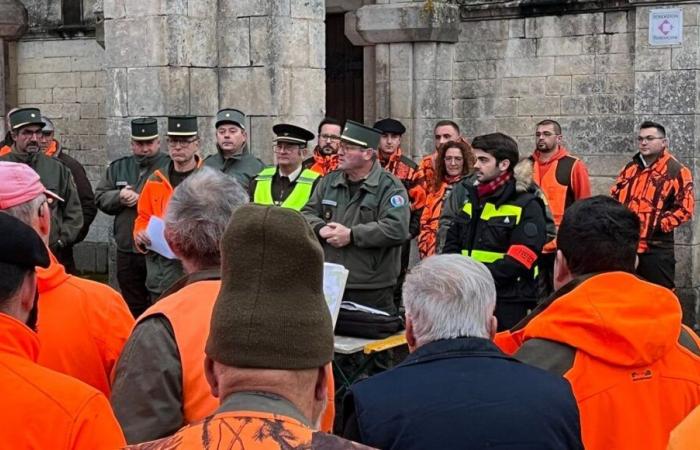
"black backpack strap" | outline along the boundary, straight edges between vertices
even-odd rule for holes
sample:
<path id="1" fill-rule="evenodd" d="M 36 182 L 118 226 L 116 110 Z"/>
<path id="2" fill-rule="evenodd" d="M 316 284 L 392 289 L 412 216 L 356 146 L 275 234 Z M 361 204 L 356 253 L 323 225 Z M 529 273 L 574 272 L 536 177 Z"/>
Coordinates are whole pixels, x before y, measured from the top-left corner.
<path id="1" fill-rule="evenodd" d="M 577 160 L 577 158 L 567 155 L 557 161 L 557 165 L 555 175 L 556 179 L 559 184 L 567 187 L 565 209 L 569 207 L 575 200 L 575 198 L 571 183 L 573 167 Z"/>

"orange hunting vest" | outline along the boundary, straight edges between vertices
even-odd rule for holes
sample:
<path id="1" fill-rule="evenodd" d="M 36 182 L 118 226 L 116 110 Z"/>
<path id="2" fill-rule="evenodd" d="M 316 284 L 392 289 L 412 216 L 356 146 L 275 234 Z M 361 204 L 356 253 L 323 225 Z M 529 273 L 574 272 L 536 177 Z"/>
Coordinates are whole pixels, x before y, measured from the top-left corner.
<path id="1" fill-rule="evenodd" d="M 172 327 L 179 352 L 182 367 L 183 413 L 187 423 L 192 424 L 212 414 L 219 407 L 219 400 L 212 395 L 204 374 L 205 347 L 210 328 L 211 313 L 221 285 L 221 280 L 206 280 L 189 284 L 173 294 L 157 302 L 139 318 L 139 322 L 150 316 L 161 314 L 167 318 Z M 328 403 L 323 415 L 321 426 L 322 431 L 331 432 L 335 413 L 333 375 L 329 369 Z"/>
<path id="2" fill-rule="evenodd" d="M 574 202 L 573 192 L 570 186 L 572 169 L 577 160 L 576 158 L 569 155 L 566 155 L 554 163 L 554 167 L 551 167 L 542 177 L 539 171 L 539 166 L 536 161 L 533 164 L 533 179 L 540 187 L 544 193 L 553 216 L 554 221 L 557 229 L 561 223 L 566 208 Z M 551 253 L 556 251 L 556 240 L 552 240 L 545 244 L 543 249 L 543 253 Z"/>

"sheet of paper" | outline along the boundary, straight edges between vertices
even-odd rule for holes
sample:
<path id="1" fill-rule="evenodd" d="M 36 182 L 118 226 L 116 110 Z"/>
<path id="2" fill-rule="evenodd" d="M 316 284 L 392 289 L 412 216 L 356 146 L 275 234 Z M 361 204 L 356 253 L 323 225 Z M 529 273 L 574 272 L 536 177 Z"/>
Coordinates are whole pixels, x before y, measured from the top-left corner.
<path id="1" fill-rule="evenodd" d="M 368 313 L 377 315 L 390 316 L 390 314 L 380 310 L 363 305 L 350 301 L 343 301 L 339 307 L 343 309 L 349 311 L 360 311 Z"/>
<path id="2" fill-rule="evenodd" d="M 162 219 L 155 216 L 151 216 L 146 230 L 151 243 L 148 247 L 151 250 L 169 259 L 176 259 L 176 257 L 165 240 L 164 233 L 164 222 Z"/>
<path id="3" fill-rule="evenodd" d="M 330 311 L 333 322 L 333 327 L 335 328 L 346 283 L 349 272 L 344 266 L 338 264 L 328 263 L 324 263 L 324 276 L 323 281 L 324 295 Z"/>

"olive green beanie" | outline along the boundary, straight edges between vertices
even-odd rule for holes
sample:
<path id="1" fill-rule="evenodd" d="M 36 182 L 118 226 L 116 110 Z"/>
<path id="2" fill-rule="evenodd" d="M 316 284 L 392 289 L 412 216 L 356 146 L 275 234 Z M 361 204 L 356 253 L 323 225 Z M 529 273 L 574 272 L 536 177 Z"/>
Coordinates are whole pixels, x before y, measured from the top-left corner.
<path id="1" fill-rule="evenodd" d="M 323 293 L 323 251 L 312 230 L 299 212 L 286 208 L 248 204 L 239 208 L 234 212 L 221 241 L 221 286 L 212 314 L 210 331 L 205 351 L 210 358 L 222 364 L 237 367 L 291 370 L 317 368 L 331 361 L 333 357 L 333 334 L 331 317 Z"/>

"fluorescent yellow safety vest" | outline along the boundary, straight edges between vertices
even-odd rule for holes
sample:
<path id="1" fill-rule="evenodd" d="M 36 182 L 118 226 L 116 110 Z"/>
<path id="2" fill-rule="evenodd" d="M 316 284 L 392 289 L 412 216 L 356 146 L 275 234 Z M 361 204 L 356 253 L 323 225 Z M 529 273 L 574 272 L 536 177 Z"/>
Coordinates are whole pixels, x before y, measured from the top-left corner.
<path id="1" fill-rule="evenodd" d="M 480 215 L 480 220 L 487 221 L 495 217 L 513 217 L 517 225 L 521 220 L 522 208 L 519 206 L 505 204 L 497 207 L 492 203 L 487 202 L 484 206 Z M 469 256 L 478 261 L 485 263 L 492 263 L 503 258 L 506 253 L 474 249 L 471 250 L 463 249 L 461 253 L 464 256 Z M 472 215 L 472 203 L 467 202 L 461 210 L 471 217 Z"/>
<path id="2" fill-rule="evenodd" d="M 256 178 L 256 185 L 254 195 L 254 203 L 265 205 L 275 205 L 299 211 L 303 208 L 308 201 L 312 192 L 314 182 L 320 175 L 313 171 L 306 169 L 301 172 L 292 191 L 282 203 L 273 200 L 272 195 L 272 180 L 278 168 L 274 167 L 267 167 L 260 172 Z"/>

